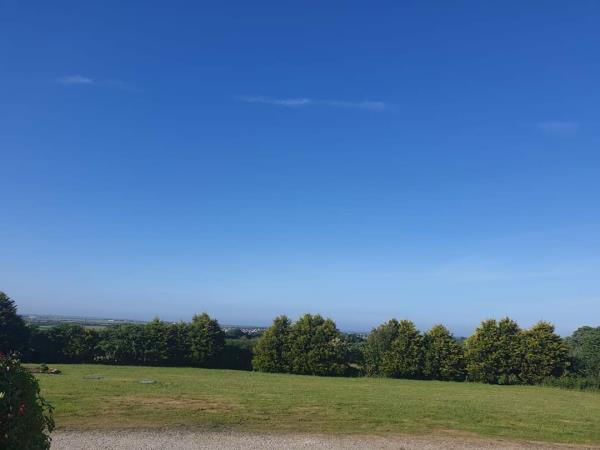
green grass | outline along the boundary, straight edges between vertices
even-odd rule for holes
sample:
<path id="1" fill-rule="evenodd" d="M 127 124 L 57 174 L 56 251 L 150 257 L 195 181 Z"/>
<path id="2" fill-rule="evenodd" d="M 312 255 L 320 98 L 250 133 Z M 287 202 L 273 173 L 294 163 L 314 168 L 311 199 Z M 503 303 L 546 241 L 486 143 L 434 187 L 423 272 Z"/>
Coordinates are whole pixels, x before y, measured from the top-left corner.
<path id="1" fill-rule="evenodd" d="M 495 386 L 467 383 L 358 378 L 331 378 L 185 368 L 157 368 L 90 365 L 52 365 L 64 371 L 62 375 L 38 375 L 43 394 L 56 408 L 55 417 L 59 428 L 90 429 L 176 427 L 229 429 L 276 432 L 314 432 L 376 434 L 475 433 L 482 436 L 526 440 L 579 443 L 600 443 L 600 394 L 595 392 L 577 392 L 545 387 L 513 386 Z M 142 379 L 156 380 L 156 384 L 139 384 Z M 101 375 L 103 379 L 88 379 L 89 375 Z"/>

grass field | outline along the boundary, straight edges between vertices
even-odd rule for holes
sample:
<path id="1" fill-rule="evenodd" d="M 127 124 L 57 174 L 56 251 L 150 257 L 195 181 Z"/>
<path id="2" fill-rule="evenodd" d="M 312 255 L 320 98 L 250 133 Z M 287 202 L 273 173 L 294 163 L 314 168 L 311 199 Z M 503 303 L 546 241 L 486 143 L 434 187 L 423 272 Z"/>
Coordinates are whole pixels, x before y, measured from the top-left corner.
<path id="1" fill-rule="evenodd" d="M 332 378 L 254 373 L 250 372 L 185 368 L 162 368 L 85 365 L 52 365 L 64 371 L 62 375 L 38 375 L 43 393 L 56 409 L 55 417 L 59 428 L 84 429 L 183 427 L 278 432 L 321 432 L 375 434 L 474 433 L 484 436 L 523 440 L 600 444 L 600 393 L 580 392 L 541 387 L 515 386 L 495 386 L 465 383 L 358 378 Z M 154 380 L 155 384 L 141 384 L 140 380 Z"/>

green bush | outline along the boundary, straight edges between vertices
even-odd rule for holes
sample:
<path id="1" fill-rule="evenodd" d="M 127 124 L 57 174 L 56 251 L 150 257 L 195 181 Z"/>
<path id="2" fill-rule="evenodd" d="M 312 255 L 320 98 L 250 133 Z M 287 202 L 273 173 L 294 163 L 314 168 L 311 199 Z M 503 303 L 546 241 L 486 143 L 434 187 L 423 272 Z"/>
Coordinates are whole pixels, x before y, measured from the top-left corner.
<path id="1" fill-rule="evenodd" d="M 449 381 L 463 381 L 465 376 L 463 348 L 454 338 L 447 328 L 442 325 L 434 325 L 424 336 L 424 350 L 423 373 L 424 377 L 430 379 Z"/>
<path id="2" fill-rule="evenodd" d="M 366 375 L 373 376 L 382 375 L 382 366 L 384 355 L 391 350 L 392 344 L 398 337 L 399 323 L 396 319 L 392 319 L 387 322 L 378 326 L 371 331 L 366 340 L 363 347 L 364 371 Z"/>
<path id="3" fill-rule="evenodd" d="M 210 367 L 234 370 L 244 370 L 251 371 L 252 367 L 253 347 L 256 345 L 257 339 L 226 339 L 225 345 Z"/>
<path id="4" fill-rule="evenodd" d="M 290 320 L 285 316 L 280 316 L 275 318 L 272 325 L 262 334 L 253 350 L 254 354 L 252 364 L 255 370 L 263 372 L 286 372 L 289 370 L 286 352 L 290 334 L 291 324 Z"/>
<path id="5" fill-rule="evenodd" d="M 568 365 L 568 347 L 558 334 L 555 333 L 553 325 L 546 322 L 539 322 L 531 328 L 522 332 L 522 355 L 520 379 L 523 383 L 533 384 L 538 383 L 547 377 L 560 377 L 565 371 Z"/>
<path id="6" fill-rule="evenodd" d="M 292 324 L 286 316 L 277 317 L 274 321 L 272 326 L 267 329 L 259 339 L 254 349 L 254 356 L 252 363 L 255 370 L 266 372 L 284 372 L 309 375 L 328 375 L 335 376 L 346 375 L 350 372 L 349 361 L 350 343 L 337 328 L 334 322 L 319 315 L 306 314 Z"/>
<path id="7" fill-rule="evenodd" d="M 557 377 L 548 377 L 542 380 L 540 384 L 547 386 L 557 387 L 565 389 L 584 390 L 593 390 L 597 391 L 600 390 L 600 376 L 580 376 L 573 374 Z"/>
<path id="8" fill-rule="evenodd" d="M 522 334 L 518 325 L 508 317 L 499 321 L 493 320 L 484 320 L 472 335 L 465 342 L 465 355 L 468 380 L 494 384 L 518 384 L 521 369 L 522 353 Z"/>
<path id="9" fill-rule="evenodd" d="M 304 314 L 291 327 L 286 348 L 287 353 L 284 355 L 291 373 L 300 374 L 338 376 L 345 375 L 348 370 L 347 355 L 348 347 L 336 325 L 331 319 L 325 319 L 319 315 Z"/>
<path id="10" fill-rule="evenodd" d="M 52 418 L 52 408 L 40 395 L 38 383 L 34 376 L 21 366 L 19 360 L 14 356 L 6 356 L 0 353 L 0 448 L 15 450 L 42 450 L 49 449 L 51 440 L 50 434 L 54 428 L 54 422 Z"/>
<path id="11" fill-rule="evenodd" d="M 387 377 L 402 378 L 418 378 L 422 375 L 423 353 L 423 339 L 413 322 L 406 320 L 401 320 L 398 325 L 397 335 L 390 348 L 383 356 L 382 365 L 382 371 Z"/>
<path id="12" fill-rule="evenodd" d="M 582 375 L 600 378 L 600 327 L 583 326 L 576 330 L 571 337 L 567 338 L 569 352 L 573 362 L 572 370 Z"/>

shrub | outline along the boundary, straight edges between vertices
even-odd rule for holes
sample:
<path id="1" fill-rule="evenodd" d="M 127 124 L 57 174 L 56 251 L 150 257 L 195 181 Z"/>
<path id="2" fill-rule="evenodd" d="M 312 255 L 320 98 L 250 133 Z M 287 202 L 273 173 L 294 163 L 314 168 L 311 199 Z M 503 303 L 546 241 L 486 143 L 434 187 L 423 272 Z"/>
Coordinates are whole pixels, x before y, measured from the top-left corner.
<path id="1" fill-rule="evenodd" d="M 386 353 L 390 351 L 393 342 L 398 336 L 399 323 L 396 319 L 392 319 L 372 330 L 363 346 L 364 368 L 365 373 L 370 376 L 381 375 L 383 358 Z"/>
<path id="2" fill-rule="evenodd" d="M 424 336 L 424 350 L 423 373 L 424 377 L 431 379 L 449 381 L 460 381 L 464 379 L 464 363 L 463 348 L 454 338 L 447 328 L 442 325 L 436 325 L 427 332 Z"/>
<path id="3" fill-rule="evenodd" d="M 99 340 L 98 334 L 95 330 L 87 329 L 80 325 L 64 323 L 53 327 L 47 330 L 32 329 L 31 344 L 32 350 L 30 359 L 34 359 L 57 363 L 86 363 L 93 362 Z"/>
<path id="4" fill-rule="evenodd" d="M 289 338 L 291 324 L 289 319 L 285 316 L 280 316 L 274 319 L 272 326 L 265 331 L 259 339 L 254 349 L 254 356 L 252 360 L 252 364 L 255 370 L 263 372 L 287 372 L 288 366 L 285 353 Z"/>
<path id="5" fill-rule="evenodd" d="M 257 340 L 243 339 L 226 339 L 225 345 L 222 351 L 214 361 L 213 366 L 220 369 L 241 370 L 252 371 L 252 350 Z"/>
<path id="6" fill-rule="evenodd" d="M 325 319 L 319 315 L 305 314 L 292 325 L 284 356 L 291 373 L 314 375 L 343 375 L 347 373 L 348 369 L 347 355 L 348 347 L 336 325 L 331 319 Z"/>
<path id="7" fill-rule="evenodd" d="M 521 369 L 522 351 L 521 340 L 522 334 L 517 324 L 508 317 L 498 322 L 494 320 L 483 321 L 472 336 L 465 341 L 465 353 L 467 373 L 469 381 L 476 381 L 494 384 L 514 384 L 519 383 L 519 377 Z"/>
<path id="8" fill-rule="evenodd" d="M 382 372 L 389 377 L 402 378 L 416 378 L 420 377 L 422 373 L 423 351 L 423 339 L 413 322 L 406 320 L 399 321 L 397 336 L 391 345 L 391 349 L 384 354 L 382 364 Z"/>
<path id="9" fill-rule="evenodd" d="M 528 330 L 523 331 L 522 336 L 522 357 L 520 378 L 522 382 L 532 384 L 541 382 L 545 378 L 552 376 L 559 377 L 564 373 L 568 363 L 568 350 L 567 346 L 561 338 L 554 331 L 554 326 L 546 322 L 540 322 Z"/>
<path id="10" fill-rule="evenodd" d="M 214 365 L 214 361 L 218 356 L 222 350 L 225 344 L 225 334 L 220 327 L 216 319 L 211 319 L 208 314 L 204 313 L 193 317 L 189 330 L 190 352 L 190 361 L 194 366 L 203 367 Z"/>
<path id="11" fill-rule="evenodd" d="M 52 408 L 40 395 L 39 386 L 34 376 L 21 366 L 19 360 L 14 356 L 6 356 L 0 353 L 0 448 L 15 450 L 44 450 L 50 448 L 50 434 L 54 428 L 54 422 L 52 418 Z"/>
<path id="12" fill-rule="evenodd" d="M 600 377 L 600 327 L 583 326 L 576 330 L 571 337 L 567 338 L 567 342 L 570 354 L 573 360 L 574 370 L 583 375 L 590 376 Z"/>
<path id="13" fill-rule="evenodd" d="M 146 341 L 145 343 L 144 326 L 127 324 L 109 327 L 101 332 L 101 339 L 99 345 L 99 351 L 95 359 L 98 362 L 110 364 L 142 364 L 144 360 Z"/>
<path id="14" fill-rule="evenodd" d="M 584 390 L 592 390 L 596 391 L 600 390 L 600 376 L 580 376 L 573 374 L 557 377 L 548 377 L 542 380 L 540 384 L 547 386 L 557 387 L 565 389 Z"/>

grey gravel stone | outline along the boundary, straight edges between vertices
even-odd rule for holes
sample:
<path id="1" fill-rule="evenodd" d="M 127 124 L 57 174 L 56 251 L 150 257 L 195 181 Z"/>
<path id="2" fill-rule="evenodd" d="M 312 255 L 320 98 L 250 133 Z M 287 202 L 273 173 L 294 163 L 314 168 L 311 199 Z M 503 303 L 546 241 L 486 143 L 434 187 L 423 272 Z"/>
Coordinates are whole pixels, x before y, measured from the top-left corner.
<path id="1" fill-rule="evenodd" d="M 239 450 L 288 449 L 348 450 L 371 449 L 394 449 L 415 450 L 446 449 L 450 450 L 501 449 L 521 450 L 530 449 L 580 449 L 594 447 L 571 446 L 555 444 L 513 442 L 500 440 L 488 440 L 468 437 L 420 436 L 395 436 L 391 437 L 371 436 L 342 436 L 315 434 L 264 434 L 233 432 L 208 432 L 177 430 L 119 430 L 117 431 L 58 431 L 53 434 L 52 450 L 192 450 L 215 449 Z"/>

